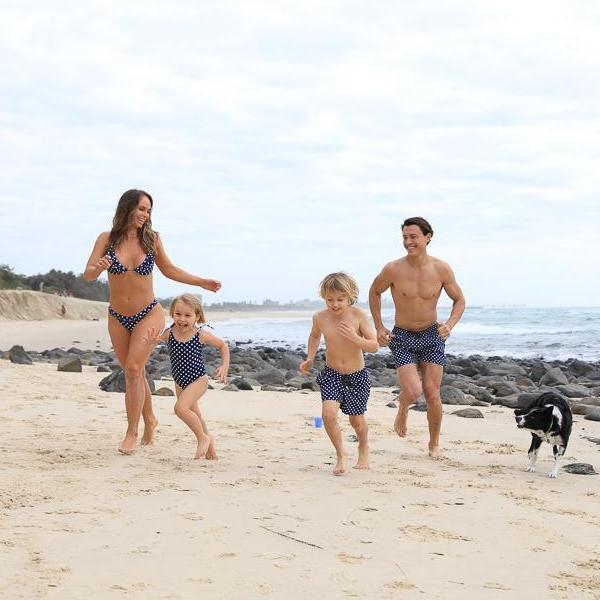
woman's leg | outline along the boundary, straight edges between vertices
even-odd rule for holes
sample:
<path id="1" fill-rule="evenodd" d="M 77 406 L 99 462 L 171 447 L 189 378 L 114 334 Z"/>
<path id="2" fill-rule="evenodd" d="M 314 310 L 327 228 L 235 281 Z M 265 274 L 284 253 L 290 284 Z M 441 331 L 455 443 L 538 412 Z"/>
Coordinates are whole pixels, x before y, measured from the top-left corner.
<path id="1" fill-rule="evenodd" d="M 145 377 L 145 366 L 152 349 L 143 339 L 147 334 L 148 328 L 162 329 L 164 325 L 164 314 L 161 306 L 157 305 L 146 317 L 135 326 L 129 337 L 129 344 L 124 366 L 126 389 L 125 401 L 128 424 L 125 436 L 119 448 L 120 453 L 129 454 L 134 450 L 138 434 L 139 421 L 144 405 L 147 400 L 146 391 L 147 383 Z M 151 400 L 149 405 L 151 413 Z"/>
<path id="2" fill-rule="evenodd" d="M 192 431 L 196 437 L 197 443 L 196 459 L 205 457 L 209 448 L 212 439 L 204 429 L 203 423 L 197 403 L 198 399 L 205 393 L 208 387 L 208 378 L 204 376 L 189 384 L 185 389 L 178 390 L 178 394 L 177 401 L 175 405 L 175 413 Z"/>

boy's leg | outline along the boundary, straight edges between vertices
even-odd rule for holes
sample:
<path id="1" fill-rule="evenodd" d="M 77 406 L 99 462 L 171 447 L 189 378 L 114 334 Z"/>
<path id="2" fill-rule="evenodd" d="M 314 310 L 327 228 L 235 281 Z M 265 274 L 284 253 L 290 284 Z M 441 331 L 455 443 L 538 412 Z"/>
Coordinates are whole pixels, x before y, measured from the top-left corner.
<path id="1" fill-rule="evenodd" d="M 214 437 L 210 435 L 206 423 L 201 414 L 199 408 L 198 401 L 196 401 L 192 409 L 197 415 L 200 420 L 204 433 L 210 437 L 211 441 L 205 457 L 208 460 L 215 460 L 218 458 L 216 452 Z"/>
<path id="2" fill-rule="evenodd" d="M 195 435 L 198 443 L 195 458 L 204 458 L 210 445 L 211 437 L 205 433 L 199 415 L 192 409 L 197 407 L 197 400 L 206 392 L 208 385 L 208 381 L 206 377 L 202 377 L 188 385 L 185 389 L 179 389 L 177 399 L 175 406 L 175 412 L 178 417 L 185 422 Z"/>
<path id="3" fill-rule="evenodd" d="M 442 419 L 442 407 L 440 395 L 440 389 L 443 373 L 443 366 L 433 363 L 428 363 L 424 362 L 420 364 L 423 375 L 423 389 L 427 405 L 427 414 L 430 438 L 429 443 L 429 455 L 433 457 L 437 457 L 439 453 L 441 423 Z"/>
<path id="4" fill-rule="evenodd" d="M 403 365 L 397 368 L 400 390 L 398 412 L 394 424 L 394 428 L 397 434 L 401 437 L 405 437 L 407 433 L 407 421 L 409 406 L 417 401 L 422 392 L 422 388 L 416 364 L 412 363 L 411 364 Z"/>
<path id="5" fill-rule="evenodd" d="M 354 428 L 358 438 L 358 460 L 354 468 L 359 469 L 370 469 L 368 450 L 368 425 L 364 414 L 360 415 L 349 415 L 350 425 Z"/>
<path id="6" fill-rule="evenodd" d="M 337 457 L 337 462 L 333 471 L 334 475 L 341 475 L 345 473 L 347 469 L 346 464 L 346 459 L 344 451 L 341 431 L 339 427 L 337 418 L 339 407 L 339 402 L 332 400 L 322 400 L 322 416 L 326 431 L 336 451 Z"/>

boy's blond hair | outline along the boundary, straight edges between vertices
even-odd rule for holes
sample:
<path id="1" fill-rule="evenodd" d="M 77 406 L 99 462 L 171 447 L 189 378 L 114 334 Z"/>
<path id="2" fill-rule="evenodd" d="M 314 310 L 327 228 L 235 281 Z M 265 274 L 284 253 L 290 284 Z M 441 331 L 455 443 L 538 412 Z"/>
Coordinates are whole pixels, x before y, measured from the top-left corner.
<path id="1" fill-rule="evenodd" d="M 169 313 L 172 318 L 174 317 L 174 308 L 177 302 L 182 302 L 186 304 L 191 307 L 194 311 L 196 316 L 196 324 L 202 324 L 206 322 L 202 306 L 199 299 L 194 295 L 189 293 L 185 293 L 174 298 L 171 302 L 169 309 Z"/>
<path id="2" fill-rule="evenodd" d="M 359 292 L 357 283 L 351 276 L 344 272 L 336 272 L 328 275 L 320 282 L 320 294 L 323 299 L 328 292 L 336 292 L 345 294 L 349 299 L 349 304 L 354 304 L 357 302 Z"/>

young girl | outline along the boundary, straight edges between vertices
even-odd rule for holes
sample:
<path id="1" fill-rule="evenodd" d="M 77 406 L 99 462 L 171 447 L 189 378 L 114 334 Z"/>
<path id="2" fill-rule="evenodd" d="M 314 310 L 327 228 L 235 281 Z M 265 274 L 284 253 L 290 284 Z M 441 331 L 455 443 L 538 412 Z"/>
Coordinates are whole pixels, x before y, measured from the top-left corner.
<path id="1" fill-rule="evenodd" d="M 208 388 L 208 381 L 202 356 L 203 347 L 207 344 L 220 350 L 221 358 L 221 366 L 216 369 L 215 378 L 226 384 L 229 365 L 229 349 L 226 342 L 205 331 L 200 326 L 206 322 L 200 301 L 193 294 L 184 294 L 177 297 L 172 301 L 169 311 L 174 323 L 161 334 L 159 330 L 149 328 L 146 340 L 149 344 L 154 346 L 160 341 L 166 341 L 169 352 L 173 377 L 175 382 L 177 399 L 174 409 L 176 414 L 195 434 L 197 441 L 196 459 L 205 458 L 211 460 L 217 459 L 214 441 L 199 410 L 198 401 Z"/>

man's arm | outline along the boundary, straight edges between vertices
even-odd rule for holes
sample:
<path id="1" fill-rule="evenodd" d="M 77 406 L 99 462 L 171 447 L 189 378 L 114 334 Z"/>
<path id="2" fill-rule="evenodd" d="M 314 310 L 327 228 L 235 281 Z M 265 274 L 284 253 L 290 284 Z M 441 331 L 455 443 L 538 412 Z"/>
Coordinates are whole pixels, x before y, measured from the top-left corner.
<path id="1" fill-rule="evenodd" d="M 317 313 L 313 317 L 313 322 L 310 334 L 309 335 L 307 347 L 307 359 L 299 365 L 299 369 L 302 373 L 307 375 L 310 374 L 310 369 L 312 368 L 315 356 L 320 344 L 322 334 L 318 322 Z"/>
<path id="2" fill-rule="evenodd" d="M 375 278 L 369 291 L 369 305 L 374 324 L 376 329 L 377 339 L 378 343 L 382 346 L 388 345 L 389 341 L 390 331 L 384 327 L 381 314 L 381 296 L 391 285 L 391 278 L 389 272 L 389 265 L 386 265 L 379 274 Z"/>
<path id="3" fill-rule="evenodd" d="M 442 286 L 448 296 L 453 302 L 451 313 L 449 317 L 445 323 L 439 325 L 440 336 L 445 340 L 449 336 L 451 331 L 463 315 L 465 308 L 465 299 L 462 291 L 456 280 L 452 268 L 444 262 L 441 270 L 442 280 Z"/>

